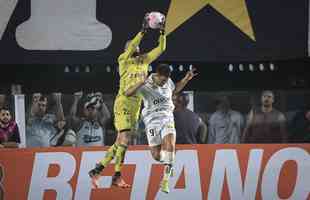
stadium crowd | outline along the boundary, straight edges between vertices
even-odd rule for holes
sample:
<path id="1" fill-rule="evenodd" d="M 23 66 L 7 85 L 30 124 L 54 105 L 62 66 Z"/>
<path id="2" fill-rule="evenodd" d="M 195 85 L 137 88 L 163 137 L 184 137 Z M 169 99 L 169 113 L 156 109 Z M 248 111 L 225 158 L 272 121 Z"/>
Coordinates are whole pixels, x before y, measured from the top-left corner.
<path id="1" fill-rule="evenodd" d="M 188 93 L 184 92 L 178 94 L 173 97 L 173 101 L 175 105 L 174 115 L 177 134 L 176 144 L 229 144 L 252 143 L 306 143 L 310 142 L 310 108 L 306 103 L 297 110 L 292 111 L 288 110 L 281 111 L 276 108 L 275 104 L 277 97 L 273 91 L 266 90 L 261 92 L 259 96 L 259 103 L 255 105 L 251 105 L 247 112 L 241 112 L 235 109 L 231 96 L 221 93 L 216 93 L 211 100 L 213 108 L 213 113 L 208 113 L 195 109 L 195 113 L 188 106 L 190 99 Z M 39 93 L 25 96 L 26 117 L 25 132 L 26 147 L 88 146 L 95 146 L 112 145 L 116 135 L 113 123 L 113 95 L 104 95 L 100 92 L 85 93 L 81 91 L 71 95 L 56 93 L 46 95 Z M 15 120 L 14 100 L 13 96 L 22 92 L 16 91 L 9 95 L 0 95 L 0 148 L 18 148 L 21 138 L 19 127 Z M 132 145 L 143 145 L 147 144 L 143 121 L 141 119 L 136 127 L 136 130 L 133 135 Z"/>

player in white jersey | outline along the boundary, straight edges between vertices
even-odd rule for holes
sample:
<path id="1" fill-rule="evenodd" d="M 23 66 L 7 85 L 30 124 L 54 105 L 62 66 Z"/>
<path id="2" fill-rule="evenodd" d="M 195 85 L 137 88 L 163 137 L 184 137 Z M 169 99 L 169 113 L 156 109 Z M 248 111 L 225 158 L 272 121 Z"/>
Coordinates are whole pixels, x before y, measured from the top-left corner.
<path id="1" fill-rule="evenodd" d="M 142 111 L 142 116 L 146 129 L 147 136 L 152 155 L 154 159 L 161 162 L 165 165 L 164 176 L 161 185 L 161 191 L 168 193 L 169 191 L 169 178 L 171 174 L 175 155 L 175 147 L 176 133 L 174 125 L 174 119 L 173 115 L 174 105 L 171 97 L 182 90 L 188 82 L 195 76 L 196 76 L 195 69 L 188 71 L 185 77 L 175 85 L 170 78 L 171 70 L 169 66 L 165 64 L 160 64 L 156 69 L 156 73 L 151 74 L 148 78 L 143 77 L 141 81 L 128 89 L 125 93 L 126 96 L 131 96 L 137 93 L 143 97 L 144 107 Z"/>

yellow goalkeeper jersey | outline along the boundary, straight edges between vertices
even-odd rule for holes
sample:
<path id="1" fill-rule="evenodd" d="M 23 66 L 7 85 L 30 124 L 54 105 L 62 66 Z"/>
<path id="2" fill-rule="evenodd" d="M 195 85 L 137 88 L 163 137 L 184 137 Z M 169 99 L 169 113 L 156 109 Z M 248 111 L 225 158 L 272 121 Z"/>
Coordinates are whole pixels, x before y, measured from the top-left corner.
<path id="1" fill-rule="evenodd" d="M 139 32 L 130 43 L 124 53 L 121 54 L 118 59 L 119 67 L 120 83 L 118 95 L 123 96 L 125 91 L 131 86 L 135 84 L 140 81 L 143 74 L 147 74 L 148 70 L 149 64 L 159 57 L 166 47 L 166 36 L 161 34 L 159 38 L 159 45 L 155 48 L 146 54 L 136 57 L 132 57 L 133 53 L 135 52 L 137 47 L 140 43 L 143 36 L 143 32 Z M 129 98 L 137 99 L 137 95 L 132 97 L 126 97 Z"/>

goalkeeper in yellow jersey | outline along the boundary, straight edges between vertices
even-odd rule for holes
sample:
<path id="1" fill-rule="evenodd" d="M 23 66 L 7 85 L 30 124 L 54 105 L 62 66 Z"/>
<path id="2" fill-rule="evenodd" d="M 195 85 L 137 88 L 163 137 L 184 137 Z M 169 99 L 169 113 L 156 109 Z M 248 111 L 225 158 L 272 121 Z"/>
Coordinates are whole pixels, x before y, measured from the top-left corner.
<path id="1" fill-rule="evenodd" d="M 142 97 L 138 95 L 134 95 L 129 97 L 124 94 L 127 89 L 132 86 L 135 85 L 147 76 L 149 64 L 159 57 L 165 50 L 166 46 L 166 38 L 164 28 L 164 22 L 162 23 L 160 28 L 159 45 L 148 53 L 144 54 L 140 54 L 139 44 L 148 29 L 147 15 L 146 15 L 143 22 L 142 29 L 134 38 L 126 43 L 125 49 L 118 59 L 119 66 L 120 84 L 119 91 L 114 103 L 114 114 L 115 118 L 114 121 L 118 134 L 115 142 L 108 150 L 104 159 L 99 162 L 94 169 L 93 169 L 88 173 L 91 178 L 93 187 L 97 188 L 98 186 L 97 180 L 100 176 L 101 171 L 110 163 L 113 158 L 115 158 L 115 173 L 112 179 L 112 185 L 124 188 L 131 187 L 122 179 L 121 170 L 127 148 L 131 138 L 131 134 L 139 118 Z"/>

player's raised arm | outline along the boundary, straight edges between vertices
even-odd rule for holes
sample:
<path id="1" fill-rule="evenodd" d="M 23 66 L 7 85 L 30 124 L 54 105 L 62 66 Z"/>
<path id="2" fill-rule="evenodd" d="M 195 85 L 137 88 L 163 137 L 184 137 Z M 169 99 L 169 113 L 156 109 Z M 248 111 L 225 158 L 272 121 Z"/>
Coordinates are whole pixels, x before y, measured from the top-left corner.
<path id="1" fill-rule="evenodd" d="M 119 56 L 118 61 L 121 62 L 125 60 L 126 60 L 131 57 L 136 50 L 136 49 L 139 45 L 143 37 L 144 33 L 142 31 L 140 32 L 130 41 L 129 42 L 126 46 L 125 49 L 125 51 Z"/>
<path id="2" fill-rule="evenodd" d="M 165 23 L 164 21 L 160 28 L 160 30 L 159 43 L 157 47 L 152 50 L 148 53 L 147 53 L 146 57 L 146 61 L 148 64 L 151 63 L 159 57 L 166 49 L 166 40 L 165 27 Z"/>
<path id="3" fill-rule="evenodd" d="M 199 74 L 194 72 L 197 70 L 194 67 L 192 70 L 188 71 L 184 78 L 181 81 L 177 82 L 175 88 L 173 92 L 175 94 L 179 93 L 186 85 L 191 79 L 197 75 Z"/>
<path id="4" fill-rule="evenodd" d="M 141 77 L 141 80 L 140 80 L 136 83 L 128 87 L 125 91 L 124 95 L 128 97 L 132 96 L 132 95 L 136 94 L 136 93 L 145 83 L 147 79 L 146 73 L 145 75 L 144 73 Z"/>
<path id="5" fill-rule="evenodd" d="M 118 61 L 121 62 L 126 60 L 132 56 L 135 52 L 148 28 L 148 24 L 146 18 L 148 14 L 147 13 L 143 20 L 142 27 L 141 31 L 131 40 L 126 44 L 125 51 L 119 56 Z"/>

